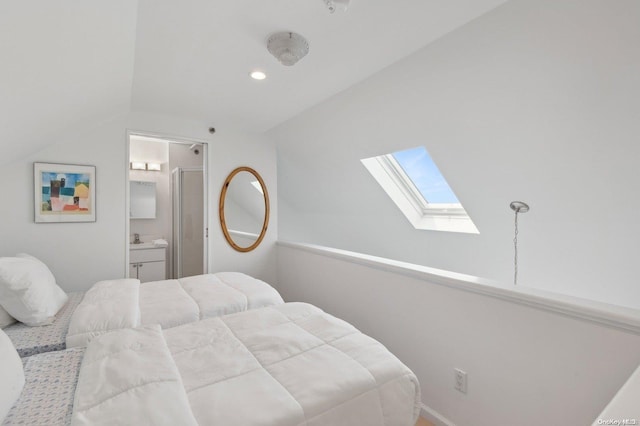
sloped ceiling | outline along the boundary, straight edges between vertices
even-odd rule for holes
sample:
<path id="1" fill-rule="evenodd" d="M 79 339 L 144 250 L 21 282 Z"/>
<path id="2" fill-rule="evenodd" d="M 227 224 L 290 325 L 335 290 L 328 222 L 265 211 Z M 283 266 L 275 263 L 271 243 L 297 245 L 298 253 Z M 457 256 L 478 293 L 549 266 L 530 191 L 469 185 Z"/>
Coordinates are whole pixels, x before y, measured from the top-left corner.
<path id="1" fill-rule="evenodd" d="M 134 62 L 134 56 L 137 3 L 129 0 L 114 0 L 99 2 L 81 0 L 45 1 L 30 1 L 0 2 L 0 164 L 6 164 L 39 150 L 49 144 L 52 136 L 70 127 L 100 121 L 129 110 Z"/>
<path id="2" fill-rule="evenodd" d="M 317 244 L 496 280 L 510 286 L 514 278 L 514 213 L 508 206 L 514 199 L 529 203 L 531 211 L 520 218 L 518 280 L 521 285 L 640 309 L 640 288 L 633 265 L 640 254 L 640 222 L 624 219 L 619 210 L 599 207 L 624 204 L 624 213 L 640 210 L 638 169 L 640 118 L 640 1 L 628 0 L 612 3 L 603 0 L 581 1 L 530 0 L 510 2 L 268 132 L 278 146 L 278 240 Z M 360 159 L 418 146 L 425 146 L 480 231 L 478 235 L 415 230 L 361 164 Z"/>
<path id="3" fill-rule="evenodd" d="M 257 132 L 265 131 L 358 82 L 500 4 L 506 0 L 353 0 L 347 13 L 329 14 L 322 0 L 182 0 L 112 0 L 108 2 L 89 2 L 82 0 L 58 0 L 54 2 L 40 1 L 4 2 L 0 6 L 0 42 L 2 94 L 0 98 L 0 120 L 1 126 L 0 164 L 5 164 L 37 151 L 48 144 L 49 136 L 74 126 L 89 125 L 130 109 L 202 120 L 218 126 L 230 126 Z M 310 54 L 293 67 L 283 67 L 266 50 L 268 35 L 278 31 L 298 31 L 310 41 Z M 269 78 L 261 82 L 252 81 L 247 74 L 256 67 L 267 72 Z"/>
<path id="4" fill-rule="evenodd" d="M 227 1 L 193 0 L 177 2 L 173 0 L 140 0 L 133 99 L 133 108 L 206 120 L 260 132 L 270 128 L 350 86 L 504 2 L 499 0 L 353 0 L 348 12 L 329 14 L 323 0 L 237 0 Z M 267 36 L 279 31 L 297 31 L 310 41 L 310 54 L 292 67 L 282 66 L 266 49 Z M 252 81 L 247 74 L 257 67 L 268 74 L 267 80 L 260 82 Z"/>

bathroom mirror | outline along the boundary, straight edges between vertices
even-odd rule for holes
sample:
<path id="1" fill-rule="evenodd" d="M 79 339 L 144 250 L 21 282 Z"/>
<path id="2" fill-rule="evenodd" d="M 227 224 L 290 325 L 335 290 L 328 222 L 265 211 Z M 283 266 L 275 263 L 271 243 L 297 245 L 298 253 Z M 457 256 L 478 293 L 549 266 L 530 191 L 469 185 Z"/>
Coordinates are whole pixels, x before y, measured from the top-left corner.
<path id="1" fill-rule="evenodd" d="M 220 196 L 219 211 L 221 227 L 227 241 L 236 251 L 247 252 L 256 248 L 265 236 L 269 219 L 269 200 L 266 186 L 260 175 L 250 167 L 239 167 L 232 171 L 224 182 Z"/>
<path id="2" fill-rule="evenodd" d="M 130 181 L 130 219 L 156 219 L 156 182 Z"/>

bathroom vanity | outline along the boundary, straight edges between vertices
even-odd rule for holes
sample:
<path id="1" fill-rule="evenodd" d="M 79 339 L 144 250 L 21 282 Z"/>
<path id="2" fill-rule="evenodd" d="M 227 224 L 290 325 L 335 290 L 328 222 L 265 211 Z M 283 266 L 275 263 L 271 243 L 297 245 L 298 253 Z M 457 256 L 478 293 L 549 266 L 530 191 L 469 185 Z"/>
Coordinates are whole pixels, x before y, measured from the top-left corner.
<path id="1" fill-rule="evenodd" d="M 142 243 L 140 244 L 130 244 L 129 278 L 136 278 L 143 282 L 162 280 L 166 279 L 166 247 L 158 247 L 151 243 Z"/>

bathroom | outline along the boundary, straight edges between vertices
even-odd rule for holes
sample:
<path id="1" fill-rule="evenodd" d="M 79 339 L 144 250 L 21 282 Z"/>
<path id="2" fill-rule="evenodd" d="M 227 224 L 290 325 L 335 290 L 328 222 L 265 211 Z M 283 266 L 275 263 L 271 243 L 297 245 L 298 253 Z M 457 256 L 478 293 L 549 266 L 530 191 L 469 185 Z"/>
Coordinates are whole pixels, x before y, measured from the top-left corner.
<path id="1" fill-rule="evenodd" d="M 131 134 L 129 140 L 130 166 L 128 171 L 129 185 L 129 277 L 139 279 L 143 282 L 201 274 L 207 272 L 206 251 L 206 206 L 204 202 L 206 191 L 206 145 L 197 143 Z"/>

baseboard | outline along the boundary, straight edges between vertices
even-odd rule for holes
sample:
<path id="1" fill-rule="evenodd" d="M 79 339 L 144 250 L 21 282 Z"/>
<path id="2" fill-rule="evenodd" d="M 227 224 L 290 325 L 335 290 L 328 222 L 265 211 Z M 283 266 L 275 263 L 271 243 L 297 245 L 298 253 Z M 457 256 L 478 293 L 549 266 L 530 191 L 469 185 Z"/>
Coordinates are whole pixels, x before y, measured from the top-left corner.
<path id="1" fill-rule="evenodd" d="M 423 403 L 421 406 L 421 416 L 425 419 L 432 423 L 436 426 L 457 426 L 439 413 L 431 408 L 427 406 Z"/>

